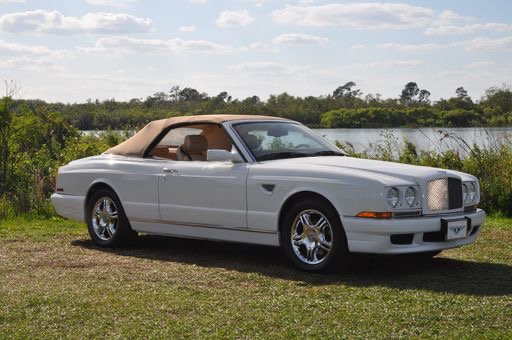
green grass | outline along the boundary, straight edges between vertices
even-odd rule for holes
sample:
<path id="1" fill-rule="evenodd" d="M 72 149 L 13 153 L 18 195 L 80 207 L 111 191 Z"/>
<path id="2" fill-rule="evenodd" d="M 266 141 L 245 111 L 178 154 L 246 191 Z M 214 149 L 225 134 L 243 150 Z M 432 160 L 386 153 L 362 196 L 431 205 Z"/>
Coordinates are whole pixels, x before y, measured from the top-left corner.
<path id="1" fill-rule="evenodd" d="M 89 239 L 84 224 L 55 218 L 50 220 L 9 219 L 0 222 L 0 338 L 111 337 L 238 337 L 260 338 L 283 337 L 333 337 L 354 338 L 425 337 L 512 338 L 512 219 L 490 218 L 477 242 L 467 247 L 446 251 L 431 261 L 420 263 L 405 257 L 359 256 L 350 271 L 335 275 L 314 275 L 301 272 L 290 266 L 279 249 L 263 247 L 148 236 L 140 237 L 135 245 L 127 249 L 108 250 L 95 247 Z"/>

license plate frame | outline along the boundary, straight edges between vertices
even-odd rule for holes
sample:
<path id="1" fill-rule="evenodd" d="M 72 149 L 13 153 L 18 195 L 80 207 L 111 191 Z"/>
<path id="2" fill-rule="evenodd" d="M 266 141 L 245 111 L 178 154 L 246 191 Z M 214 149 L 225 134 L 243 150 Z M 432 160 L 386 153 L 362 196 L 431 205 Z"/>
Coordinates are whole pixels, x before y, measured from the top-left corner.
<path id="1" fill-rule="evenodd" d="M 466 218 L 459 218 L 457 219 L 441 219 L 441 231 L 444 235 L 446 241 L 448 241 L 466 238 L 468 235 L 470 228 L 470 219 Z"/>

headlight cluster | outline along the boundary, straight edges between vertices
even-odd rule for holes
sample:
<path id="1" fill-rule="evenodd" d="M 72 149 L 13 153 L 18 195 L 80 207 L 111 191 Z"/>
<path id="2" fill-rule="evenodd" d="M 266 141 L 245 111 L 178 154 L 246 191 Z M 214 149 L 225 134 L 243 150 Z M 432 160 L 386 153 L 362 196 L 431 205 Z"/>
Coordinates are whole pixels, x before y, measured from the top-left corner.
<path id="1" fill-rule="evenodd" d="M 392 208 L 396 208 L 403 198 L 403 200 L 408 207 L 414 207 L 417 203 L 419 194 L 419 190 L 415 187 L 409 186 L 410 187 L 402 188 L 392 187 L 388 189 L 387 196 L 387 202 Z"/>
<path id="2" fill-rule="evenodd" d="M 398 189 L 393 187 L 388 190 L 387 199 L 389 205 L 394 208 L 395 207 L 398 205 L 399 199 L 399 193 L 400 193 Z"/>
<path id="3" fill-rule="evenodd" d="M 477 191 L 475 182 L 464 182 L 463 185 L 463 202 L 466 203 L 473 203 L 476 201 L 477 197 Z"/>

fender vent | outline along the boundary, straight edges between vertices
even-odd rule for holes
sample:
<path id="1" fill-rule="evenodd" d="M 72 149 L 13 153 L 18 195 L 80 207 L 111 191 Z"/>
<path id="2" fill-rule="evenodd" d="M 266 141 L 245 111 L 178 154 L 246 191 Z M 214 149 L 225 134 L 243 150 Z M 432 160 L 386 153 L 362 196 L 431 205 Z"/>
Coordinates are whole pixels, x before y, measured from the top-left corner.
<path id="1" fill-rule="evenodd" d="M 273 184 L 262 184 L 262 188 L 266 191 L 272 193 L 275 188 L 275 185 Z"/>

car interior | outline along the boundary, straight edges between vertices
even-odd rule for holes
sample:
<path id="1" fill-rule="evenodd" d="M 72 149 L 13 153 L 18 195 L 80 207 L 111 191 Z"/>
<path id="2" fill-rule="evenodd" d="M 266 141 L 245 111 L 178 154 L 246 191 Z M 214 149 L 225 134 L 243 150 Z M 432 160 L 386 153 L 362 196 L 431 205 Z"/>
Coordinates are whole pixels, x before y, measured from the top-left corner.
<path id="1" fill-rule="evenodd" d="M 233 146 L 222 127 L 214 124 L 191 124 L 193 125 L 181 126 L 170 130 L 150 152 L 149 156 L 154 158 L 175 160 L 176 161 L 207 161 L 207 150 L 218 149 L 231 151 Z"/>

